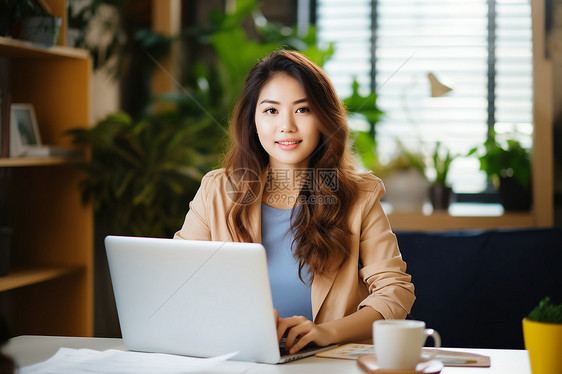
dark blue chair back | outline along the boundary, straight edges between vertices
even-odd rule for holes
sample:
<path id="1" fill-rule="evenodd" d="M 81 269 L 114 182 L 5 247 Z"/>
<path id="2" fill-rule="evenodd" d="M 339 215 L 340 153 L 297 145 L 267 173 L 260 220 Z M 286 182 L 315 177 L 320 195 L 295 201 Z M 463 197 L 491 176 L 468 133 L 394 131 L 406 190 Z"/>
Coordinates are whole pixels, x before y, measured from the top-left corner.
<path id="1" fill-rule="evenodd" d="M 550 296 L 554 302 L 562 303 L 562 229 L 550 228 L 544 229 L 431 232 L 396 232 L 399 246 L 415 287 L 416 300 L 408 318 L 422 320 L 440 333 L 443 347 L 503 348 L 524 349 L 521 321 L 545 296 Z"/>

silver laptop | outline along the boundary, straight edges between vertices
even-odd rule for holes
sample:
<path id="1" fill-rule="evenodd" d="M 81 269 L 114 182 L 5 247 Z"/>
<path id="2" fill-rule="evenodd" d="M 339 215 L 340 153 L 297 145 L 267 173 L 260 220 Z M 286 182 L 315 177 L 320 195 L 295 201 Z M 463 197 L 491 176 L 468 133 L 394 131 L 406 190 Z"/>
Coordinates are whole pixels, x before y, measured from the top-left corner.
<path id="1" fill-rule="evenodd" d="M 129 350 L 176 354 L 200 357 L 210 357 L 235 352 L 234 360 L 270 363 L 282 363 L 308 356 L 333 347 L 311 347 L 293 355 L 283 354 L 278 343 L 268 276 L 265 249 L 261 244 L 163 239 L 135 237 L 107 236 L 105 241 L 110 271 L 124 344 Z"/>

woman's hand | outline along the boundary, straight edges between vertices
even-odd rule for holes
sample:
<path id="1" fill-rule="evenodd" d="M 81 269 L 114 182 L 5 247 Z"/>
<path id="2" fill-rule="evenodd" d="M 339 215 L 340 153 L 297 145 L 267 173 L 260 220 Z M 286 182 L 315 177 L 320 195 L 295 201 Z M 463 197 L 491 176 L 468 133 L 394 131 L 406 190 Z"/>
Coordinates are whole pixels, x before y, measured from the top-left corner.
<path id="1" fill-rule="evenodd" d="M 309 343 L 312 342 L 319 346 L 325 346 L 334 343 L 334 335 L 331 330 L 322 325 L 317 325 L 303 316 L 295 316 L 287 318 L 279 318 L 277 313 L 277 331 L 279 340 L 287 333 L 285 344 L 285 347 L 291 355 L 297 352 Z"/>
<path id="2" fill-rule="evenodd" d="M 372 339 L 372 325 L 375 320 L 383 319 L 383 316 L 377 311 L 370 307 L 364 307 L 348 316 L 316 325 L 311 321 L 302 316 L 295 316 L 287 318 L 279 318 L 278 311 L 274 311 L 277 324 L 277 332 L 279 340 L 286 334 L 286 342 L 285 347 L 291 354 L 295 353 L 311 342 L 319 346 L 326 346 L 330 344 L 362 341 L 368 339 Z"/>

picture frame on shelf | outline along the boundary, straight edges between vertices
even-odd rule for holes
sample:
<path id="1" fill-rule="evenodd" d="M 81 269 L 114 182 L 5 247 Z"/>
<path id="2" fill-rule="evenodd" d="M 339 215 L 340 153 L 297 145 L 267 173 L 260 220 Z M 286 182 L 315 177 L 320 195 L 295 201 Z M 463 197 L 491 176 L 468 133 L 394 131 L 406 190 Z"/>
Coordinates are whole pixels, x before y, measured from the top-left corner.
<path id="1" fill-rule="evenodd" d="M 26 152 L 34 147 L 41 147 L 42 143 L 38 125 L 33 104 L 27 103 L 12 103 L 10 106 L 10 131 L 10 157 L 19 157 L 24 156 Z"/>
<path id="2" fill-rule="evenodd" d="M 14 103 L 10 105 L 10 157 L 35 157 L 39 158 L 52 157 L 79 157 L 84 155 L 81 150 L 44 145 L 42 142 L 38 124 L 33 104 L 27 103 Z"/>

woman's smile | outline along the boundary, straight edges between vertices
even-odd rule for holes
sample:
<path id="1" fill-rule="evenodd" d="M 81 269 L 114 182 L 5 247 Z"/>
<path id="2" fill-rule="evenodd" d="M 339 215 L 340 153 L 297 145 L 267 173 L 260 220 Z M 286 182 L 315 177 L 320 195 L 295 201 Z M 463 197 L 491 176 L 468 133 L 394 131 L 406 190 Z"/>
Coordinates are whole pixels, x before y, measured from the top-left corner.
<path id="1" fill-rule="evenodd" d="M 274 142 L 280 147 L 278 148 L 280 148 L 285 151 L 290 151 L 296 149 L 302 142 L 302 140 L 294 140 L 290 139 L 292 140 L 282 140 Z"/>

